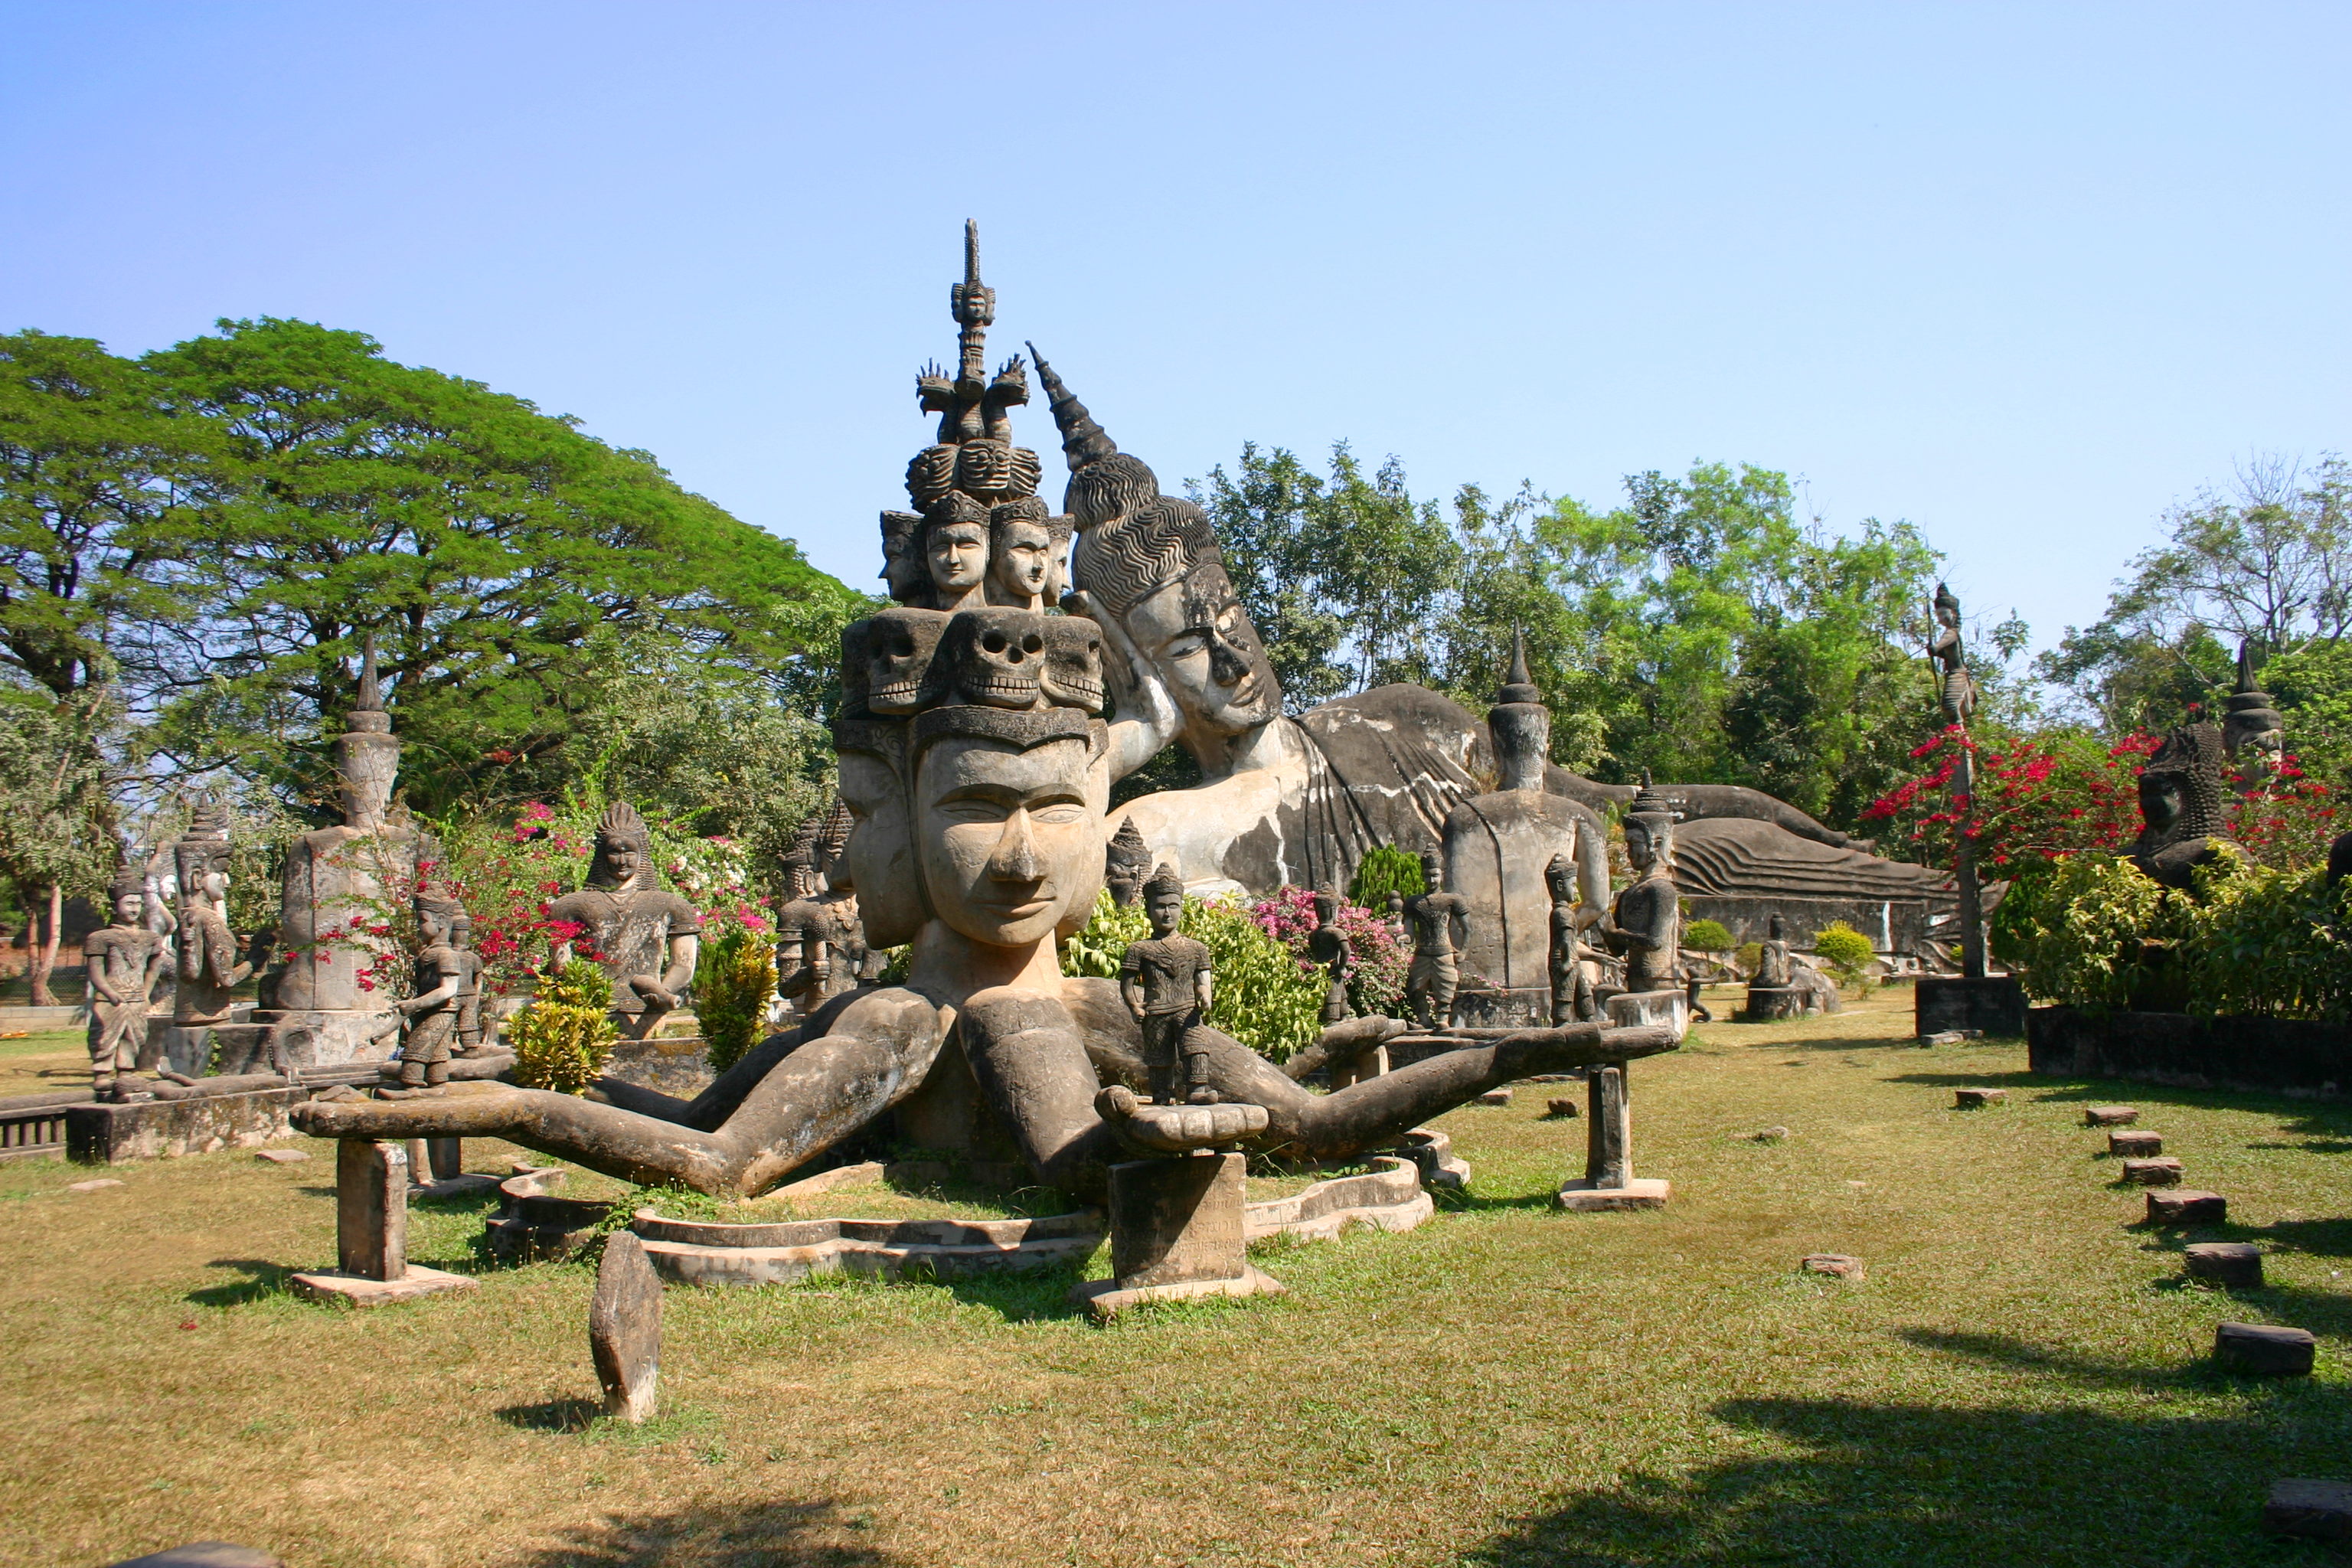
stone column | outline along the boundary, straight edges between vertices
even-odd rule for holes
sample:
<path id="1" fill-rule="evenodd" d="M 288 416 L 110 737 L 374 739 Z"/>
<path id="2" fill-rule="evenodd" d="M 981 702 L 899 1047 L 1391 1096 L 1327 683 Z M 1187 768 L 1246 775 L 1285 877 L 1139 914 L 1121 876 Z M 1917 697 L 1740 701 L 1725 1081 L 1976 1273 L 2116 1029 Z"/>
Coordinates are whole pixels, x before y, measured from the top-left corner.
<path id="1" fill-rule="evenodd" d="M 1594 1188 L 1622 1188 L 1632 1181 L 1630 1160 L 1630 1120 L 1625 1069 L 1621 1066 L 1610 1066 L 1593 1069 L 1588 1076 L 1590 1105 L 1586 1179 Z"/>
<path id="2" fill-rule="evenodd" d="M 397 1281 L 405 1276 L 405 1226 L 409 1167 L 407 1150 L 400 1143 L 346 1138 L 339 1142 L 337 1176 L 339 1268 L 345 1273 L 373 1280 Z"/>

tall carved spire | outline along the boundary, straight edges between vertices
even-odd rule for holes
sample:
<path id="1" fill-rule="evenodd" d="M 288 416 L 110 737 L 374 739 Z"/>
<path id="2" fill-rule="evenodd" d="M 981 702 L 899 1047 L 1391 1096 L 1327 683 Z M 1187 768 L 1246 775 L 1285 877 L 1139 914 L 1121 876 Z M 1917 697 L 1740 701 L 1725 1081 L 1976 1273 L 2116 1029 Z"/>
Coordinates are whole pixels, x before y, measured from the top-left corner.
<path id="1" fill-rule="evenodd" d="M 384 710 L 378 671 L 375 635 L 372 631 L 363 637 L 362 668 L 354 707 L 357 711 L 381 712 Z"/>
<path id="2" fill-rule="evenodd" d="M 1498 691 L 1495 700 L 1497 705 L 1541 702 L 1540 692 L 1532 680 L 1527 661 L 1523 630 L 1515 626 L 1511 663 L 1506 682 Z"/>
<path id="3" fill-rule="evenodd" d="M 1032 343 L 1024 342 L 1046 390 L 1056 427 L 1062 435 L 1066 461 L 1073 473 L 1118 451 L 1116 442 L 1102 429 L 1081 402 L 1072 394 Z"/>
<path id="4" fill-rule="evenodd" d="M 981 282 L 977 220 L 966 219 L 964 279 L 951 288 L 951 311 L 960 327 L 961 383 L 969 384 L 976 394 L 983 378 L 985 330 L 994 320 L 995 291 Z"/>

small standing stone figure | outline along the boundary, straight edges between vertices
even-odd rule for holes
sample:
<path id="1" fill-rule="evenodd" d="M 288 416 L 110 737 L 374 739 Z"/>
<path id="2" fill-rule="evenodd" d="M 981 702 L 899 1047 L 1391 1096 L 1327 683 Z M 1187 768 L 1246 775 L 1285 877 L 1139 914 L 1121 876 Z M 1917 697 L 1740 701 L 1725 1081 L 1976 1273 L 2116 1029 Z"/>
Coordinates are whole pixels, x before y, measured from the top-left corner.
<path id="1" fill-rule="evenodd" d="M 549 908 L 549 918 L 578 927 L 581 934 L 554 942 L 551 969 L 559 969 L 572 959 L 576 942 L 592 944 L 596 960 L 614 982 L 614 1007 L 625 1034 L 635 1040 L 648 1037 L 662 1018 L 679 1005 L 694 973 L 701 936 L 700 914 L 688 900 L 660 887 L 653 866 L 650 833 L 639 814 L 626 802 L 615 802 L 599 818 L 589 875 L 583 889 L 558 899 Z"/>
<path id="2" fill-rule="evenodd" d="M 1552 900 L 1549 920 L 1549 974 L 1552 994 L 1551 1017 L 1555 1026 L 1598 1020 L 1601 1012 L 1584 959 L 1582 908 L 1579 865 L 1571 856 L 1561 852 L 1547 867 L 1546 882 Z"/>
<path id="3" fill-rule="evenodd" d="M 1144 904 L 1154 935 L 1129 946 L 1121 962 L 1119 984 L 1122 999 L 1141 1025 L 1144 1058 L 1155 1103 L 1215 1104 L 1220 1097 L 1207 1081 L 1209 1065 L 1204 1042 L 1194 1049 L 1190 1036 L 1203 1019 L 1213 1002 L 1212 958 L 1206 944 L 1177 932 L 1184 896 L 1182 881 L 1171 867 L 1164 867 L 1145 885 Z"/>
<path id="4" fill-rule="evenodd" d="M 237 961 L 236 941 L 224 915 L 230 879 L 229 824 L 226 809 L 209 801 L 196 810 L 183 838 L 174 847 L 178 889 L 180 892 L 177 978 L 173 1016 L 175 1028 L 202 1028 L 228 1023 L 234 990 L 252 973 L 253 964 Z"/>
<path id="5" fill-rule="evenodd" d="M 1424 1029 L 1450 1026 L 1460 978 L 1457 952 L 1468 939 L 1468 901 L 1444 889 L 1444 858 L 1436 851 L 1424 849 L 1421 858 L 1427 891 L 1403 902 L 1403 914 L 1415 946 L 1408 974 L 1407 994 L 1418 1020 Z"/>
<path id="6" fill-rule="evenodd" d="M 1776 911 L 1769 918 L 1767 938 L 1762 944 L 1759 968 L 1752 984 L 1769 989 L 1787 988 L 1794 983 L 1790 944 L 1785 939 L 1781 915 Z"/>
<path id="7" fill-rule="evenodd" d="M 1929 644 L 1930 657 L 1939 668 L 1939 699 L 1947 724 L 1967 724 L 1978 703 L 1978 691 L 1968 670 L 1960 626 L 1960 605 L 1945 584 L 1939 582 L 1932 603 L 1937 626 Z"/>
<path id="8" fill-rule="evenodd" d="M 487 1054 L 480 1008 L 481 997 L 480 978 L 485 966 L 483 957 L 474 950 L 471 916 L 459 907 L 451 917 L 447 944 L 457 954 L 460 969 L 459 988 L 456 1001 L 455 1057 L 472 1058 Z"/>
<path id="9" fill-rule="evenodd" d="M 163 936 L 147 927 L 144 876 L 140 867 L 125 864 L 110 889 L 113 922 L 84 939 L 91 1014 L 88 1039 L 92 1063 L 92 1087 L 98 1100 L 107 1101 L 131 1089 L 124 1077 L 135 1069 L 138 1053 L 144 1046 L 152 993 L 169 952 Z"/>
<path id="10" fill-rule="evenodd" d="M 1328 983 L 1326 998 L 1320 1013 L 1320 1021 L 1327 1025 L 1343 1021 L 1357 1016 L 1349 999 L 1348 984 L 1357 968 L 1348 939 L 1337 923 L 1337 896 L 1328 889 L 1319 889 L 1313 895 L 1318 923 L 1307 938 L 1308 957 L 1326 970 Z"/>
<path id="11" fill-rule="evenodd" d="M 1649 790 L 1647 778 L 1623 821 L 1625 852 L 1636 879 L 1617 895 L 1609 918 L 1595 932 L 1611 952 L 1624 958 L 1626 992 L 1637 994 L 1675 988 L 1680 984 L 1676 963 L 1680 931 L 1679 896 L 1671 874 L 1674 815 L 1664 801 Z"/>
<path id="12" fill-rule="evenodd" d="M 457 908 L 456 904 L 421 892 L 414 901 L 422 943 L 414 963 L 415 994 L 394 1005 L 402 1028 L 400 1087 L 378 1091 L 386 1097 L 402 1098 L 442 1092 L 449 1076 L 452 1042 L 459 1018 L 459 997 L 466 980 L 466 955 L 449 941 Z"/>

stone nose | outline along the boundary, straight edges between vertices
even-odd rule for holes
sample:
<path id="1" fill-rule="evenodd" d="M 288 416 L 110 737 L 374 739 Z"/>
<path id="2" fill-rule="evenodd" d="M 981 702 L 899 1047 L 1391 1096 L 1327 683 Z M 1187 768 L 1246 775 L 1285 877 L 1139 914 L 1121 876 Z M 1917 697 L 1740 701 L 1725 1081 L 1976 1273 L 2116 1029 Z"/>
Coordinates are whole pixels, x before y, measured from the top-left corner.
<path id="1" fill-rule="evenodd" d="M 1217 684 L 1229 687 L 1239 684 L 1251 671 L 1249 660 L 1219 632 L 1213 628 L 1209 631 L 1207 641 L 1211 658 L 1211 673 Z"/>
<path id="2" fill-rule="evenodd" d="M 1025 808 L 1016 808 L 1007 821 L 987 867 L 989 875 L 994 880 L 1011 882 L 1035 882 L 1043 875 L 1031 825 Z"/>

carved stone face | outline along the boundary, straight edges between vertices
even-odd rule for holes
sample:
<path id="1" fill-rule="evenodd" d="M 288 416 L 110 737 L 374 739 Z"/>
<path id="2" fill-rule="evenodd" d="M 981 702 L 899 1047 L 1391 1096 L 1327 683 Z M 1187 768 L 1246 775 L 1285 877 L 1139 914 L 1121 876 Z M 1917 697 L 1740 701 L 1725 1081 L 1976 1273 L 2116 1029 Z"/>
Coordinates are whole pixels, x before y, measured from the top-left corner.
<path id="1" fill-rule="evenodd" d="M 956 616 L 936 656 L 936 667 L 956 700 L 968 704 L 1028 710 L 1038 703 L 1045 648 L 1041 616 L 1006 606 L 969 609 Z"/>
<path id="2" fill-rule="evenodd" d="M 1042 521 L 1016 521 L 998 529 L 990 565 L 997 585 L 1010 600 L 1016 600 L 1025 607 L 1031 600 L 1041 600 L 1045 593 L 1050 565 L 1052 542 L 1048 529 Z"/>
<path id="3" fill-rule="evenodd" d="M 1444 866 L 1442 855 L 1433 851 L 1423 851 L 1420 857 L 1427 892 L 1436 893 L 1443 890 L 1444 883 Z"/>
<path id="4" fill-rule="evenodd" d="M 1088 800 L 1089 747 L 1081 740 L 1056 740 L 1025 750 L 994 740 L 950 736 L 928 745 L 919 764 L 913 794 L 918 859 L 935 915 L 948 927 L 975 942 L 996 947 L 1023 947 L 1051 937 L 1063 917 L 1081 901 L 1091 903 L 1098 885 L 1103 855 L 1100 817 Z"/>
<path id="5" fill-rule="evenodd" d="M 206 897 L 216 904 L 225 900 L 231 884 L 231 879 L 226 861 L 216 861 L 206 867 L 202 876 L 200 884 Z"/>
<path id="6" fill-rule="evenodd" d="M 1663 862 L 1671 844 L 1671 837 L 1650 825 L 1629 816 L 1624 824 L 1624 840 L 1628 862 L 1637 877 L 1644 876 Z"/>
<path id="7" fill-rule="evenodd" d="M 1200 566 L 1182 582 L 1150 595 L 1129 610 L 1125 622 L 1132 642 L 1162 679 L 1189 724 L 1211 734 L 1234 737 L 1268 722 L 1280 713 L 1281 688 L 1248 616 L 1221 563 Z"/>
<path id="8" fill-rule="evenodd" d="M 1163 938 L 1174 931 L 1180 923 L 1183 902 L 1183 893 L 1180 888 L 1162 888 L 1148 890 L 1145 896 L 1146 912 L 1155 936 Z"/>
<path id="9" fill-rule="evenodd" d="M 882 521 L 882 539 L 886 563 L 881 575 L 892 598 L 904 602 L 911 601 L 929 582 L 929 566 L 915 544 L 922 520 L 918 514 L 885 512 Z"/>
<path id="10" fill-rule="evenodd" d="M 114 911 L 116 923 L 126 926 L 139 925 L 143 919 L 145 904 L 144 893 L 125 893 L 114 900 Z"/>
<path id="11" fill-rule="evenodd" d="M 2137 781 L 2138 804 L 2146 825 L 2150 833 L 2159 835 L 2172 828 L 2181 816 L 2185 802 L 2185 781 L 2175 772 L 2151 770 L 2141 773 Z"/>
<path id="12" fill-rule="evenodd" d="M 470 948 L 472 943 L 472 924 L 469 917 L 461 912 L 452 917 L 449 926 L 447 940 L 450 945 L 462 950 Z"/>
<path id="13" fill-rule="evenodd" d="M 905 792 L 894 763 L 870 752 L 845 750 L 838 758 L 839 790 L 852 821 L 835 879 L 835 889 L 855 889 L 868 941 L 875 947 L 893 947 L 913 940 L 925 920 Z"/>
<path id="14" fill-rule="evenodd" d="M 950 602 L 980 586 L 988 566 L 987 525 L 978 521 L 956 521 L 934 525 L 929 531 L 927 556 L 932 583 L 944 600 Z"/>
<path id="15" fill-rule="evenodd" d="M 924 682 L 949 616 L 937 611 L 893 608 L 872 617 L 865 635 L 867 706 L 877 715 L 905 715 L 916 711 L 920 702 Z"/>
<path id="16" fill-rule="evenodd" d="M 634 890 L 649 876 L 651 869 L 650 847 L 629 840 L 606 840 L 598 844 L 597 867 L 592 869 L 592 883 L 600 880 L 608 889 L 621 891 Z M 594 873 L 600 869 L 603 875 L 599 879 Z"/>
<path id="17" fill-rule="evenodd" d="M 1336 914 L 1336 900 L 1331 894 L 1318 892 L 1313 899 L 1318 925 L 1328 926 L 1333 923 Z"/>
<path id="18" fill-rule="evenodd" d="M 1549 752 L 1550 720 L 1548 709 L 1537 703 L 1497 704 L 1489 713 L 1489 728 L 1497 762 L 1497 788 L 1501 790 L 1542 790 L 1543 771 Z"/>
<path id="19" fill-rule="evenodd" d="M 1101 710 L 1106 697 L 1102 668 L 1103 645 L 1101 628 L 1088 617 L 1066 616 L 1045 618 L 1041 624 L 1045 646 L 1040 680 L 1045 698 L 1054 705 L 1074 707 L 1094 714 Z"/>
<path id="20" fill-rule="evenodd" d="M 447 943 L 452 923 L 450 917 L 446 911 L 427 907 L 417 910 L 417 918 L 423 944 L 426 946 L 444 945 Z"/>

